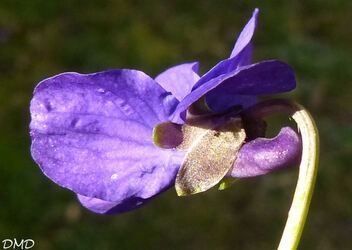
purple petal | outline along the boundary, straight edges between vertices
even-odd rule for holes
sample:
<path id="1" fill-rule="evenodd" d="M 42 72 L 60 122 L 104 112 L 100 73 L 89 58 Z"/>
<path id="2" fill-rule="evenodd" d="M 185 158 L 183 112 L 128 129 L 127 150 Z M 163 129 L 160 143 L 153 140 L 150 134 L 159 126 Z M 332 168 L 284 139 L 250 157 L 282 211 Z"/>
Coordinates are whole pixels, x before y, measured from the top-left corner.
<path id="1" fill-rule="evenodd" d="M 257 102 L 257 96 L 251 95 L 236 95 L 223 93 L 219 98 L 212 98 L 209 100 L 207 95 L 206 99 L 207 105 L 215 112 L 222 112 L 228 110 L 232 107 L 237 106 L 242 106 L 244 109 L 253 105 Z"/>
<path id="2" fill-rule="evenodd" d="M 86 75 L 75 73 L 64 73 L 42 81 L 35 89 L 30 109 L 32 118 L 30 126 L 32 141 L 31 153 L 34 159 L 48 177 L 61 186 L 68 188 L 81 195 L 119 203 L 135 198 L 147 199 L 159 193 L 172 185 L 183 157 L 183 152 L 161 149 L 153 145 L 153 127 L 157 124 L 167 120 L 170 110 L 168 97 L 168 93 L 153 80 L 142 72 L 134 70 L 112 70 L 104 72 Z"/>
<path id="3" fill-rule="evenodd" d="M 137 197 L 133 197 L 126 200 L 122 202 L 115 202 L 105 201 L 100 199 L 83 196 L 78 194 L 77 197 L 81 204 L 86 208 L 96 213 L 103 214 L 115 214 L 127 212 L 131 210 L 136 209 L 146 204 L 149 200 L 150 199 L 142 199 Z"/>
<path id="4" fill-rule="evenodd" d="M 240 178 L 251 177 L 265 174 L 299 164 L 302 149 L 301 140 L 297 133 L 289 127 L 283 127 L 280 132 L 279 135 L 272 139 L 258 138 L 243 145 L 239 152 L 233 168 L 229 172 L 227 175 L 236 178 Z"/>
<path id="5" fill-rule="evenodd" d="M 191 92 L 193 85 L 200 79 L 197 73 L 199 64 L 197 61 L 193 63 L 187 63 L 175 66 L 170 68 L 158 75 L 155 79 L 166 91 L 170 92 L 180 101 L 187 95 Z"/>
<path id="6" fill-rule="evenodd" d="M 194 85 L 193 90 L 197 89 L 198 88 L 202 85 L 211 80 L 223 74 L 226 74 L 232 72 L 238 68 L 238 67 L 243 66 L 250 64 L 252 56 L 252 45 L 249 43 L 239 54 L 234 57 L 229 58 L 222 61 L 221 61 L 201 77 L 198 82 Z"/>
<path id="7" fill-rule="evenodd" d="M 220 111 L 224 101 L 228 102 L 232 100 L 229 98 L 230 94 L 234 96 L 233 103 L 229 103 L 223 104 L 229 106 L 238 105 L 238 100 L 235 99 L 236 95 L 247 96 L 253 96 L 271 94 L 285 92 L 294 89 L 296 85 L 294 73 L 291 67 L 284 63 L 276 60 L 270 60 L 242 67 L 227 74 L 224 74 L 210 80 L 194 90 L 179 103 L 173 115 L 170 117 L 173 122 L 178 123 L 182 123 L 182 120 L 179 115 L 193 103 L 206 94 L 206 100 L 209 107 L 213 110 Z M 246 100 L 243 104 L 244 106 L 252 100 Z M 222 99 L 222 95 L 227 95 L 226 99 Z"/>
<path id="8" fill-rule="evenodd" d="M 235 56 L 237 57 L 230 57 L 233 58 L 239 58 L 237 59 L 238 61 L 237 68 L 240 67 L 245 66 L 251 64 L 253 52 L 252 45 L 251 43 L 248 43 L 246 47 L 244 47 L 242 51 L 240 53 Z"/>
<path id="9" fill-rule="evenodd" d="M 177 106 L 174 113 L 170 116 L 170 121 L 175 122 L 173 123 L 183 124 L 184 122 L 184 117 L 181 115 L 187 110 L 189 106 L 199 99 L 208 92 L 213 89 L 217 86 L 223 81 L 225 80 L 227 75 L 221 75 L 217 77 L 210 80 L 204 84 L 195 89 L 180 102 Z"/>
<path id="10" fill-rule="evenodd" d="M 228 73 L 234 70 L 239 67 L 247 65 L 251 63 L 252 53 L 252 49 L 251 40 L 255 31 L 259 9 L 255 9 L 253 13 L 251 18 L 245 26 L 241 32 L 236 42 L 231 54 L 230 58 L 224 60 L 220 62 L 205 74 L 201 78 L 194 86 L 193 89 L 195 89 L 199 87 L 203 84 L 212 79 L 222 74 Z"/>
<path id="11" fill-rule="evenodd" d="M 251 18 L 247 23 L 240 34 L 231 53 L 230 58 L 234 57 L 244 49 L 250 42 L 254 34 L 257 23 L 257 17 L 260 9 L 256 8 L 253 13 Z"/>
<path id="12" fill-rule="evenodd" d="M 231 96 L 231 95 L 254 96 L 280 93 L 290 91 L 296 87 L 296 83 L 293 68 L 282 62 L 274 60 L 270 61 L 266 61 L 251 65 L 250 67 L 243 67 L 245 70 L 240 70 L 236 75 L 225 80 L 213 90 L 207 94 L 206 99 L 208 105 L 213 111 L 218 112 L 224 111 L 224 107 L 230 107 L 238 103 L 238 101 L 235 97 L 231 100 L 225 100 L 221 97 L 224 95 Z"/>

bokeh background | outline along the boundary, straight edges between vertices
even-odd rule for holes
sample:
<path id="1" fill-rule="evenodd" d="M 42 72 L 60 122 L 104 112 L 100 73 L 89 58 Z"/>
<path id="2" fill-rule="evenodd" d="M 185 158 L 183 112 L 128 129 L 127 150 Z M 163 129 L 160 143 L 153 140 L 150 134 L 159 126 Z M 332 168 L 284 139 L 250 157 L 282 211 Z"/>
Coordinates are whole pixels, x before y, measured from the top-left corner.
<path id="1" fill-rule="evenodd" d="M 15 0 L 0 0 L 0 240 L 8 238 L 30 238 L 36 241 L 35 249 L 258 249 L 275 249 L 279 241 L 293 194 L 297 176 L 297 167 L 266 176 L 242 180 L 231 188 L 222 192 L 214 190 L 188 198 L 178 198 L 172 188 L 141 209 L 125 214 L 114 216 L 102 216 L 89 212 L 80 206 L 73 193 L 54 184 L 43 175 L 30 156 L 30 140 L 28 126 L 30 120 L 28 108 L 33 88 L 42 79 L 66 71 L 89 73 L 114 68 L 132 68 L 141 70 L 154 77 L 169 66 L 185 62 L 200 61 L 200 73 L 205 72 L 219 61 L 227 57 L 242 27 L 250 17 L 255 7 L 260 7 L 258 27 L 254 39 L 254 61 L 277 58 L 290 64 L 295 70 L 298 83 L 298 89 L 282 97 L 294 99 L 308 108 L 316 119 L 321 135 L 321 162 L 315 192 L 307 222 L 299 249 L 352 249 L 352 107 L 352 30 L 351 26 L 352 2 L 348 0 L 336 0 L 286 1 L 280 0 L 254 1 L 250 0 L 222 1 L 152 1 L 131 1 Z M 288 119 L 272 118 L 269 134 L 274 135 L 281 126 L 277 124 Z"/>

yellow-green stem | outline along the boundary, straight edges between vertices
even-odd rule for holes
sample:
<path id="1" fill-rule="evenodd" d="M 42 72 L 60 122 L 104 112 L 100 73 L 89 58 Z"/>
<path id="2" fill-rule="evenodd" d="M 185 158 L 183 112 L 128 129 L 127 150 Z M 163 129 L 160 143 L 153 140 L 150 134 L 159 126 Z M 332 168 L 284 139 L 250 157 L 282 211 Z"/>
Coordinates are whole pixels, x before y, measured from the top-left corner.
<path id="1" fill-rule="evenodd" d="M 277 113 L 285 113 L 291 116 L 296 122 L 302 138 L 302 147 L 303 147 L 298 179 L 292 203 L 278 249 L 281 250 L 288 250 L 297 249 L 305 223 L 313 193 L 318 168 L 319 150 L 319 137 L 316 125 L 313 119 L 307 110 L 300 105 L 288 100 L 275 99 L 262 102 L 246 110 L 243 114 L 244 118 L 259 117 L 263 117 L 270 114 Z"/>

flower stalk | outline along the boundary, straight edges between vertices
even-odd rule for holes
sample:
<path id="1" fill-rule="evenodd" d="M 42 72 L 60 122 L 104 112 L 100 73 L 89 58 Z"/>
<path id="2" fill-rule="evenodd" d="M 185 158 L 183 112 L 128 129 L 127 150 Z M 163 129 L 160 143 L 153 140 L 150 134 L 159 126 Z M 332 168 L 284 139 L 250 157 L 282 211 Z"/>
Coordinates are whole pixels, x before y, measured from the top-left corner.
<path id="1" fill-rule="evenodd" d="M 262 117 L 275 113 L 283 113 L 287 114 L 293 118 L 297 124 L 302 138 L 302 147 L 303 147 L 298 179 L 293 199 L 284 230 L 278 248 L 280 250 L 287 250 L 296 249 L 299 243 L 309 209 L 310 204 L 313 193 L 318 167 L 319 151 L 319 137 L 316 125 L 312 117 L 306 109 L 297 103 L 287 100 L 279 99 L 275 99 L 259 103 L 244 111 L 243 115 L 245 119 L 248 119 Z"/>

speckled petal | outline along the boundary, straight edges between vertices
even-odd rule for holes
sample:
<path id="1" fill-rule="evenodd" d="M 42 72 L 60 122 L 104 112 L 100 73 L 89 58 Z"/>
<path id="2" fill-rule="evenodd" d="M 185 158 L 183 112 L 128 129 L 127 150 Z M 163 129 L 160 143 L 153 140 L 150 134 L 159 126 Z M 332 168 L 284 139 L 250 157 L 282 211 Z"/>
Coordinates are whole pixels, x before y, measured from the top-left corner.
<path id="1" fill-rule="evenodd" d="M 153 144 L 153 127 L 157 124 L 168 119 L 172 104 L 172 97 L 152 79 L 142 72 L 134 70 L 111 70 L 98 73 L 85 75 L 76 73 L 64 73 L 44 80 L 36 87 L 30 108 L 32 120 L 30 126 L 32 141 L 31 153 L 34 159 L 48 177 L 61 186 L 68 188 L 81 195 L 121 204 L 135 198 L 147 199 L 159 193 L 174 184 L 174 180 L 183 157 L 183 153 L 170 150 L 160 149 Z"/>
<path id="2" fill-rule="evenodd" d="M 170 92 L 180 101 L 187 95 L 191 92 L 193 85 L 201 78 L 197 75 L 199 64 L 197 61 L 192 63 L 187 63 L 175 66 L 170 68 L 158 75 L 154 80 L 159 83 L 166 91 Z"/>
<path id="3" fill-rule="evenodd" d="M 124 202 L 117 202 L 105 201 L 100 199 L 83 196 L 78 194 L 77 197 L 80 202 L 82 206 L 92 211 L 93 212 L 101 214 L 115 214 L 127 212 L 141 207 L 147 203 L 150 199 L 144 199 L 136 197 L 132 197 L 123 201 Z"/>
<path id="4" fill-rule="evenodd" d="M 176 123 L 182 123 L 182 120 L 179 115 L 193 103 L 206 94 L 206 101 L 208 105 L 212 110 L 221 111 L 221 107 L 224 106 L 221 102 L 232 100 L 228 96 L 233 95 L 233 103 L 226 103 L 227 107 L 239 104 L 235 97 L 239 95 L 244 96 L 254 96 L 279 93 L 289 91 L 295 88 L 296 84 L 295 80 L 294 73 L 291 67 L 284 63 L 276 60 L 269 60 L 242 67 L 227 74 L 223 74 L 210 80 L 194 90 L 181 101 L 176 108 L 175 113 L 171 116 L 171 120 Z M 222 95 L 227 95 L 226 99 L 222 99 Z"/>
<path id="5" fill-rule="evenodd" d="M 252 177 L 265 174 L 299 164 L 302 149 L 301 140 L 297 133 L 289 127 L 283 127 L 277 137 L 270 139 L 262 138 L 258 138 L 243 145 L 239 152 L 233 168 L 228 172 L 227 176 L 238 178 Z"/>

